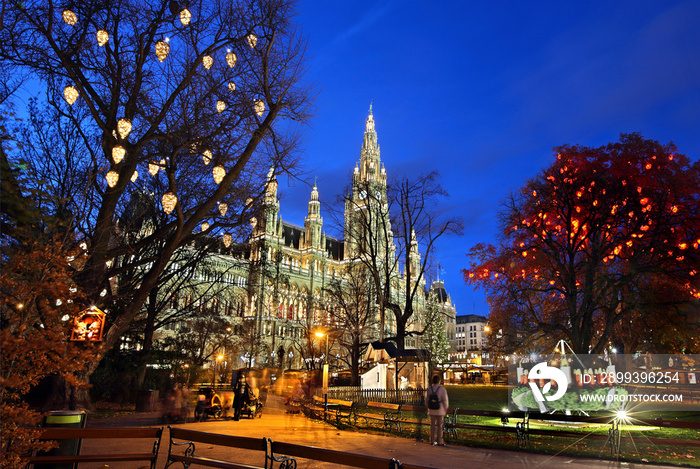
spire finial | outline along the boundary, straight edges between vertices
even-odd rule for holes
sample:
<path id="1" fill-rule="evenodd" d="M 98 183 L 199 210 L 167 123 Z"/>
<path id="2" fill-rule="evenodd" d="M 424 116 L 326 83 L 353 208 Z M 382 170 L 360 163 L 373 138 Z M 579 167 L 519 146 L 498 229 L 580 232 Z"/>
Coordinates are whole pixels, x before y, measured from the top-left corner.
<path id="1" fill-rule="evenodd" d="M 370 104 L 369 111 L 369 115 L 372 115 L 373 113 L 372 109 L 373 105 L 373 99 L 372 99 Z"/>

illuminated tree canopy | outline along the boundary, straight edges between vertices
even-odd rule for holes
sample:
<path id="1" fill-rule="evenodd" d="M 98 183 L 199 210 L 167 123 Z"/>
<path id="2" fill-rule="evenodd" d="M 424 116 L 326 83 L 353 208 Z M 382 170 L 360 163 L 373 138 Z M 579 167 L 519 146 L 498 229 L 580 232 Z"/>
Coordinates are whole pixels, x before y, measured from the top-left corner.
<path id="1" fill-rule="evenodd" d="M 37 108 L 50 110 L 32 118 L 33 136 L 14 135 L 18 147 L 7 153 L 11 163 L 24 162 L 29 189 L 41 186 L 61 202 L 41 207 L 43 211 L 59 214 L 67 220 L 66 238 L 82 249 L 73 265 L 72 279 L 89 298 L 109 314 L 102 352 L 113 347 L 139 314 L 151 291 L 162 281 L 179 249 L 204 244 L 229 246 L 234 236 L 242 240 L 250 232 L 250 221 L 257 211 L 268 171 L 292 172 L 298 160 L 298 126 L 306 121 L 313 96 L 303 78 L 306 44 L 293 20 L 293 2 L 285 0 L 245 0 L 229 2 L 118 1 L 61 2 L 21 1 L 4 10 L 0 39 L 0 58 L 16 70 L 29 74 L 44 94 Z"/>
<path id="2" fill-rule="evenodd" d="M 519 336 L 522 340 L 544 344 L 563 338 L 570 342 L 577 353 L 600 352 L 612 343 L 638 347 L 642 334 L 655 334 L 654 327 L 673 327 L 685 339 L 674 345 L 687 351 L 698 347 L 697 316 L 700 292 L 700 165 L 679 154 L 672 143 L 663 145 L 636 134 L 622 134 L 620 141 L 598 148 L 565 145 L 554 149 L 556 158 L 552 165 L 505 200 L 501 213 L 501 240 L 498 246 L 478 245 L 470 250 L 470 268 L 463 271 L 466 282 L 485 289 L 492 309 L 491 320 L 495 329 L 510 337 Z M 675 315 L 683 321 L 664 321 L 663 316 Z"/>

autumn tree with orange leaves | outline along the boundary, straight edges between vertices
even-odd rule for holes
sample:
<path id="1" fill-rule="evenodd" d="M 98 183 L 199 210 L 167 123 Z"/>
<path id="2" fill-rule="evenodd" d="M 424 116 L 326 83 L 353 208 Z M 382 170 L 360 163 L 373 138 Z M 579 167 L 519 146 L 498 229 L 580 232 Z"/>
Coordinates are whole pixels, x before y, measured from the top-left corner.
<path id="1" fill-rule="evenodd" d="M 700 332 L 700 164 L 678 154 L 674 143 L 663 145 L 635 133 L 621 135 L 620 141 L 598 148 L 565 145 L 554 149 L 556 159 L 552 165 L 505 200 L 500 216 L 502 233 L 499 246 L 477 245 L 470 250 L 470 268 L 463 271 L 465 282 L 485 289 L 491 306 L 490 321 L 500 340 L 509 341 L 515 349 L 551 346 L 559 339 L 566 339 L 577 353 L 598 353 L 614 345 L 620 352 L 631 353 L 643 349 L 661 352 L 699 353 Z"/>

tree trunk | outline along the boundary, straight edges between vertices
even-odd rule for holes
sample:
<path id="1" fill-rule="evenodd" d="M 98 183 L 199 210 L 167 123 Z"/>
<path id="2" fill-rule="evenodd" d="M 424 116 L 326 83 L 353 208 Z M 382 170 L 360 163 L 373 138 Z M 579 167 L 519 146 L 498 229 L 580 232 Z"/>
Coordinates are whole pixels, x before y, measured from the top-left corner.
<path id="1" fill-rule="evenodd" d="M 73 386 L 65 380 L 64 376 L 58 375 L 52 375 L 46 384 L 47 390 L 44 401 L 39 404 L 42 411 L 63 410 L 92 410 L 94 409 L 89 392 L 89 387 L 85 386 Z M 89 375 L 82 375 L 77 378 L 89 382 Z"/>

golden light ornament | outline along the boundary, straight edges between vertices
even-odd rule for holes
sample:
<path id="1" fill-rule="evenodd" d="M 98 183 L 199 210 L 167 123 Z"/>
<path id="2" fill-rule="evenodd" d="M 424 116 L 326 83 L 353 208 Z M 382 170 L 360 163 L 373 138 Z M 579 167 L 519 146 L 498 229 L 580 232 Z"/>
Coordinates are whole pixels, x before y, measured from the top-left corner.
<path id="1" fill-rule="evenodd" d="M 108 171 L 105 177 L 110 188 L 112 188 L 116 186 L 118 182 L 119 178 L 119 175 L 117 171 L 111 170 L 109 171 Z"/>
<path id="2" fill-rule="evenodd" d="M 157 57 L 160 62 L 162 62 L 166 59 L 169 54 L 170 48 L 168 43 L 164 40 L 158 40 L 155 45 L 155 52 Z"/>
<path id="3" fill-rule="evenodd" d="M 67 9 L 62 11 L 62 17 L 64 21 L 64 22 L 72 26 L 76 24 L 78 19 L 76 14 L 72 11 Z"/>
<path id="4" fill-rule="evenodd" d="M 209 224 L 208 222 L 203 222 L 201 226 L 201 231 L 204 232 L 208 230 L 210 225 Z"/>
<path id="5" fill-rule="evenodd" d="M 202 58 L 203 67 L 204 65 L 205 69 L 209 69 L 212 67 L 213 63 L 213 59 L 211 56 L 207 55 Z"/>
<path id="6" fill-rule="evenodd" d="M 228 233 L 225 233 L 223 236 L 223 242 L 226 248 L 230 247 L 232 240 L 232 235 Z"/>
<path id="7" fill-rule="evenodd" d="M 216 104 L 216 108 L 218 113 L 220 113 L 224 111 L 226 107 L 226 105 L 224 101 L 218 100 Z"/>
<path id="8" fill-rule="evenodd" d="M 186 8 L 180 12 L 180 19 L 181 23 L 183 26 L 187 26 L 190 22 L 192 17 L 191 12 Z"/>
<path id="9" fill-rule="evenodd" d="M 152 176 L 156 176 L 160 169 L 160 167 L 157 162 L 153 162 L 149 163 L 149 172 Z"/>
<path id="10" fill-rule="evenodd" d="M 130 133 L 132 129 L 132 125 L 129 119 L 123 118 L 118 121 L 117 125 L 117 129 L 119 134 L 122 139 L 126 139 Z"/>
<path id="11" fill-rule="evenodd" d="M 124 158 L 126 151 L 121 145 L 118 145 L 112 148 L 112 158 L 115 164 L 119 164 Z"/>
<path id="12" fill-rule="evenodd" d="M 138 172 L 139 171 L 135 170 L 131 177 L 131 182 L 135 182 L 138 178 Z"/>
<path id="13" fill-rule="evenodd" d="M 97 40 L 99 46 L 104 46 L 109 40 L 109 36 L 108 31 L 100 29 L 102 30 L 98 30 L 96 34 Z"/>
<path id="14" fill-rule="evenodd" d="M 79 95 L 78 89 L 71 85 L 64 87 L 64 98 L 69 105 L 72 105 L 77 99 Z"/>
<path id="15" fill-rule="evenodd" d="M 233 52 L 229 50 L 226 55 L 226 59 L 227 63 L 230 68 L 234 68 L 236 64 L 237 60 L 237 55 Z"/>
<path id="16" fill-rule="evenodd" d="M 248 44 L 251 48 L 255 48 L 257 44 L 257 38 L 254 34 L 250 33 L 250 34 L 246 36 L 246 39 Z"/>
<path id="17" fill-rule="evenodd" d="M 236 86 L 235 83 L 231 82 L 228 83 L 228 88 L 230 92 L 234 92 L 236 90 Z"/>
<path id="18" fill-rule="evenodd" d="M 265 111 L 266 105 L 265 107 L 265 102 L 262 100 L 256 100 L 254 103 L 255 113 L 256 111 L 257 115 L 261 117 Z"/>
<path id="19" fill-rule="evenodd" d="M 163 209 L 166 214 L 170 214 L 174 209 L 178 200 L 176 194 L 173 192 L 166 192 L 162 198 L 162 205 Z"/>
<path id="20" fill-rule="evenodd" d="M 202 157 L 204 164 L 207 165 L 210 163 L 213 157 L 212 152 L 209 150 L 204 150 Z"/>
<path id="21" fill-rule="evenodd" d="M 221 215 L 221 216 L 225 216 L 227 211 L 228 205 L 225 203 L 219 203 L 218 208 Z"/>
<path id="22" fill-rule="evenodd" d="M 256 217 L 252 217 L 250 220 L 251 227 L 254 229 L 256 228 L 257 224 L 257 219 Z"/>
<path id="23" fill-rule="evenodd" d="M 219 165 L 218 165 L 213 168 L 213 177 L 216 183 L 220 184 L 225 176 L 226 172 L 224 167 Z"/>

